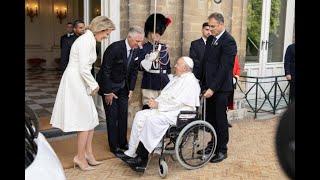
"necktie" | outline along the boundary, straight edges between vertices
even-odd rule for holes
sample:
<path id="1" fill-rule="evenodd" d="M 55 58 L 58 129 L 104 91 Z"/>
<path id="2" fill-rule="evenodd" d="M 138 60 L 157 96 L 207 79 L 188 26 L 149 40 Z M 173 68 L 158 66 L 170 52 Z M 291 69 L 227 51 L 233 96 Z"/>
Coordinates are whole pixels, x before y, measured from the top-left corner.
<path id="1" fill-rule="evenodd" d="M 131 49 L 127 60 L 127 70 L 129 68 L 132 57 L 133 51 L 133 49 Z"/>
<path id="2" fill-rule="evenodd" d="M 216 41 L 217 39 L 214 35 L 213 38 L 212 44 L 213 46 Z"/>

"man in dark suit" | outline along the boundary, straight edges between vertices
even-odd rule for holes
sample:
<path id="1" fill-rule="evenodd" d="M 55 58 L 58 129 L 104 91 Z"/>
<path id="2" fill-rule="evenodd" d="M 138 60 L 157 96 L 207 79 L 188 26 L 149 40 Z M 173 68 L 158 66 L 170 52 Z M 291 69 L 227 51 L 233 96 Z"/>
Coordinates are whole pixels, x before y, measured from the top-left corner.
<path id="1" fill-rule="evenodd" d="M 106 117 L 108 136 L 110 151 L 114 153 L 118 158 L 122 151 L 128 149 L 127 134 L 128 101 L 131 98 L 136 82 L 139 65 L 139 61 L 137 56 L 138 50 L 138 45 L 142 43 L 144 35 L 142 27 L 135 26 L 130 28 L 126 39 L 115 42 L 108 46 L 104 53 L 101 68 L 97 75 L 97 81 L 100 87 L 99 94 L 102 96 Z"/>
<path id="2" fill-rule="evenodd" d="M 72 43 L 73 43 L 74 39 L 73 24 L 70 22 L 68 22 L 67 25 L 67 33 L 62 36 L 61 35 L 60 42 L 60 50 L 61 48 L 60 55 L 60 65 L 59 70 L 60 70 L 64 71 L 68 63 L 69 59 L 69 55 Z"/>
<path id="3" fill-rule="evenodd" d="M 200 62 L 203 58 L 206 43 L 207 39 L 211 34 L 210 28 L 209 27 L 208 22 L 204 22 L 202 26 L 202 37 L 198 39 L 191 42 L 191 44 L 189 53 L 189 57 L 193 60 L 194 64 L 193 72 L 196 78 L 199 79 L 200 79 Z"/>
<path id="4" fill-rule="evenodd" d="M 234 38 L 225 30 L 223 14 L 217 13 L 212 13 L 208 18 L 208 23 L 211 30 L 212 36 L 209 36 L 207 41 L 204 55 L 201 66 L 202 77 L 201 80 L 201 85 L 203 89 L 203 95 L 207 100 L 206 116 L 209 123 L 215 128 L 217 135 L 217 143 L 215 156 L 209 162 L 217 163 L 228 157 L 227 156 L 227 144 L 229 140 L 228 123 L 226 111 L 229 96 L 233 90 L 233 69 L 235 56 L 237 53 L 237 46 Z M 208 147 L 213 144 L 210 142 Z"/>
<path id="5" fill-rule="evenodd" d="M 76 20 L 73 24 L 69 22 L 67 25 L 67 31 L 68 33 L 62 36 L 60 40 L 61 55 L 60 64 L 60 69 L 63 73 L 66 68 L 68 64 L 71 47 L 74 42 L 80 35 L 84 34 L 85 27 L 84 22 L 80 20 Z"/>
<path id="6" fill-rule="evenodd" d="M 288 46 L 285 54 L 284 63 L 285 74 L 287 79 L 290 83 L 290 94 L 289 99 L 291 103 L 294 100 L 295 96 L 295 43 L 294 43 Z"/>

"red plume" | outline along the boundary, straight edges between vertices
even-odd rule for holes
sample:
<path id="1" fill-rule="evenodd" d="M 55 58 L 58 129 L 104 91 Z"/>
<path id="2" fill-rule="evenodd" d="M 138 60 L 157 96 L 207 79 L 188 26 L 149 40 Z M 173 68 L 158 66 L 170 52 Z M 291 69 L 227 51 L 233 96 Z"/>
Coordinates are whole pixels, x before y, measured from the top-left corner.
<path id="1" fill-rule="evenodd" d="M 166 27 L 172 23 L 172 18 L 171 17 L 167 17 L 166 20 Z"/>

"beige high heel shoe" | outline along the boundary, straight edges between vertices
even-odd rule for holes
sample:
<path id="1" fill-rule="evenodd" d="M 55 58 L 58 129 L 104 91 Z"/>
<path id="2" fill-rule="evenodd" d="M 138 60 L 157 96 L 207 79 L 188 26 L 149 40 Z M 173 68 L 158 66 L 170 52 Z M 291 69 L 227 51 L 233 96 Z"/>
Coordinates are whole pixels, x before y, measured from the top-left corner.
<path id="1" fill-rule="evenodd" d="M 98 161 L 93 158 L 88 158 L 90 157 L 86 154 L 85 153 L 85 157 L 88 162 L 88 164 L 92 165 L 90 166 L 95 166 L 99 165 L 103 163 L 102 161 Z"/>
<path id="2" fill-rule="evenodd" d="M 74 169 L 77 165 L 82 171 L 88 171 L 96 169 L 95 168 L 90 166 L 91 165 L 89 165 L 85 167 L 82 162 L 80 162 L 78 158 L 75 156 L 73 160 L 74 165 Z"/>

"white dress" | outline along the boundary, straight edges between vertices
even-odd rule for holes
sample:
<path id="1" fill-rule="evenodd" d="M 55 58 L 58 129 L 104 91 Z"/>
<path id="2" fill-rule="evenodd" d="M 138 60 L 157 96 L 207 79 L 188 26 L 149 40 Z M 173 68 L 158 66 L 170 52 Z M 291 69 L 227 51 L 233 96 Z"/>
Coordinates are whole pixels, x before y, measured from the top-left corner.
<path id="1" fill-rule="evenodd" d="M 98 114 L 92 97 L 90 93 L 99 86 L 98 85 L 91 73 L 92 65 L 96 60 L 97 57 L 96 52 L 96 41 L 93 34 L 89 29 L 82 35 L 76 39 L 71 48 L 68 66 L 67 67 L 61 79 L 53 110 L 50 123 L 54 127 L 58 128 L 65 132 L 76 131 L 85 131 L 93 129 L 99 124 Z"/>

